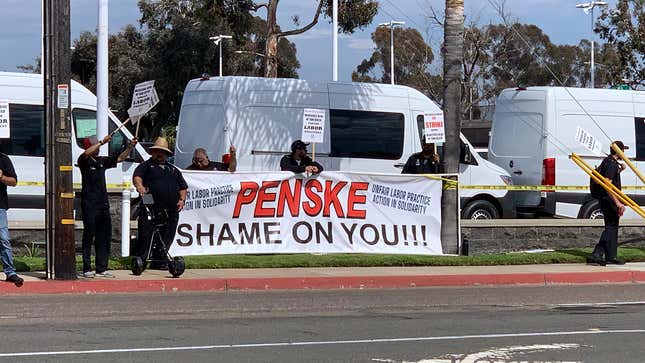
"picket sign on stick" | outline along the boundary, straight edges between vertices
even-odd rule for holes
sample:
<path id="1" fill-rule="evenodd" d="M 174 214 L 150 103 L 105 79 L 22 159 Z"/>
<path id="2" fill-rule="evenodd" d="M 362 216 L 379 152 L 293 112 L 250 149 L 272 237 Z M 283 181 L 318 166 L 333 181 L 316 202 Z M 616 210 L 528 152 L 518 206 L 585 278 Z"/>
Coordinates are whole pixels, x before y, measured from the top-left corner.
<path id="1" fill-rule="evenodd" d="M 130 120 L 132 119 L 128 118 L 115 130 L 109 135 L 111 137 L 125 126 Z"/>
<path id="2" fill-rule="evenodd" d="M 128 110 L 129 117 L 131 118 L 133 123 L 137 123 L 135 135 L 138 138 L 141 118 L 153 108 L 155 107 L 159 100 L 154 84 L 155 80 L 151 80 L 135 85 L 131 106 Z"/>

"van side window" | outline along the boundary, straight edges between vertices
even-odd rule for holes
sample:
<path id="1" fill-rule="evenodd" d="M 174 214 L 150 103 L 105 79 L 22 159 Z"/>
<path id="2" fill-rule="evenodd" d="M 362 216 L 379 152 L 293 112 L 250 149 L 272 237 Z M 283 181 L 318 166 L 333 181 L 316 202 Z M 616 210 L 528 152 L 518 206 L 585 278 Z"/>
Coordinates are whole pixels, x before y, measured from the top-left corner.
<path id="1" fill-rule="evenodd" d="M 645 118 L 637 117 L 635 120 L 635 131 L 636 151 L 635 149 L 636 155 L 636 160 L 642 161 L 645 160 Z"/>
<path id="2" fill-rule="evenodd" d="M 344 157 L 367 158 L 397 160 L 401 158 L 403 150 L 404 132 L 404 114 L 398 113 L 340 110 L 330 110 L 331 140 L 331 157 Z"/>
<path id="3" fill-rule="evenodd" d="M 0 140 L 0 152 L 4 153 L 8 155 L 23 156 L 43 157 L 45 153 L 45 134 L 44 107 L 39 105 L 10 104 L 9 108 L 11 124 L 11 138 L 8 140 Z"/>
<path id="4" fill-rule="evenodd" d="M 97 127 L 96 112 L 92 110 L 80 109 L 77 108 L 72 111 L 76 137 L 76 142 L 79 147 L 83 148 L 83 141 L 85 138 L 97 135 Z M 109 144 L 109 155 L 122 152 L 128 145 L 129 141 L 124 133 L 120 130 L 114 134 Z M 116 125 L 112 122 L 108 122 L 108 132 L 111 133 L 116 129 Z M 136 162 L 140 162 L 143 161 L 138 152 L 134 150 L 133 155 Z"/>

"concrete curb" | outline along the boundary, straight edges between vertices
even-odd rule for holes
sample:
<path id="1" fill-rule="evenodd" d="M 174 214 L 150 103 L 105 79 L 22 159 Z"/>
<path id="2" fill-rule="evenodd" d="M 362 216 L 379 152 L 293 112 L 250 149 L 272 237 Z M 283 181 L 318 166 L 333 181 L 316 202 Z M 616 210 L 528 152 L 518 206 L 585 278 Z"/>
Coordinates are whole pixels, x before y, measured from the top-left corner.
<path id="1" fill-rule="evenodd" d="M 433 287 L 498 286 L 520 285 L 525 286 L 543 286 L 569 284 L 645 283 L 645 271 L 607 271 L 601 272 L 526 273 L 500 274 L 423 275 L 401 276 L 360 276 L 324 277 L 212 278 L 173 279 L 173 278 L 150 280 L 139 279 L 125 280 L 104 280 L 48 281 L 26 281 L 22 287 L 16 287 L 12 284 L 6 283 L 0 284 L 0 295 L 31 294 L 82 294 L 127 293 L 199 291 L 271 290 L 305 290 L 350 289 L 400 288 Z"/>

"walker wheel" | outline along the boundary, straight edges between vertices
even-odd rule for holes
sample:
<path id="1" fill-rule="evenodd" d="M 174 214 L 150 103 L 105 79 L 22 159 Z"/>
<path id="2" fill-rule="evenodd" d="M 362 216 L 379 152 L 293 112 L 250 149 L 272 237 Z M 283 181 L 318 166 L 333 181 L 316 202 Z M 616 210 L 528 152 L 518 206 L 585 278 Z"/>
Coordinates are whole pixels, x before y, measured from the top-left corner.
<path id="1" fill-rule="evenodd" d="M 132 271 L 133 275 L 138 276 L 142 274 L 145 269 L 146 268 L 145 263 L 139 256 L 136 256 L 132 258 Z"/>
<path id="2" fill-rule="evenodd" d="M 185 270 L 185 262 L 183 258 L 184 257 L 174 257 L 168 264 L 169 273 L 175 278 L 177 278 L 183 274 Z"/>

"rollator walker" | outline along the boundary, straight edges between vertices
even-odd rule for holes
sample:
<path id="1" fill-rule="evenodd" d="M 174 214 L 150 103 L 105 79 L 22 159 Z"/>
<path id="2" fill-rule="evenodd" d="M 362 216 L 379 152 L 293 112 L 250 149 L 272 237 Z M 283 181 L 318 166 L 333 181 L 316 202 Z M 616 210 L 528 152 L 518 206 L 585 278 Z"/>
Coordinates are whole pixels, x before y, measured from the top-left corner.
<path id="1" fill-rule="evenodd" d="M 185 262 L 183 257 L 175 257 L 171 256 L 163 241 L 163 237 L 162 232 L 167 225 L 168 221 L 168 216 L 165 210 L 156 211 L 154 208 L 154 200 L 151 194 L 144 194 L 141 199 L 140 206 L 145 213 L 147 219 L 151 224 L 153 228 L 150 238 L 150 242 L 144 259 L 139 256 L 132 257 L 132 273 L 137 276 L 141 275 L 147 266 L 148 262 L 166 263 L 170 274 L 176 279 L 183 274 L 185 270 Z M 160 249 L 166 257 L 165 261 L 152 259 L 152 251 L 156 248 Z"/>

